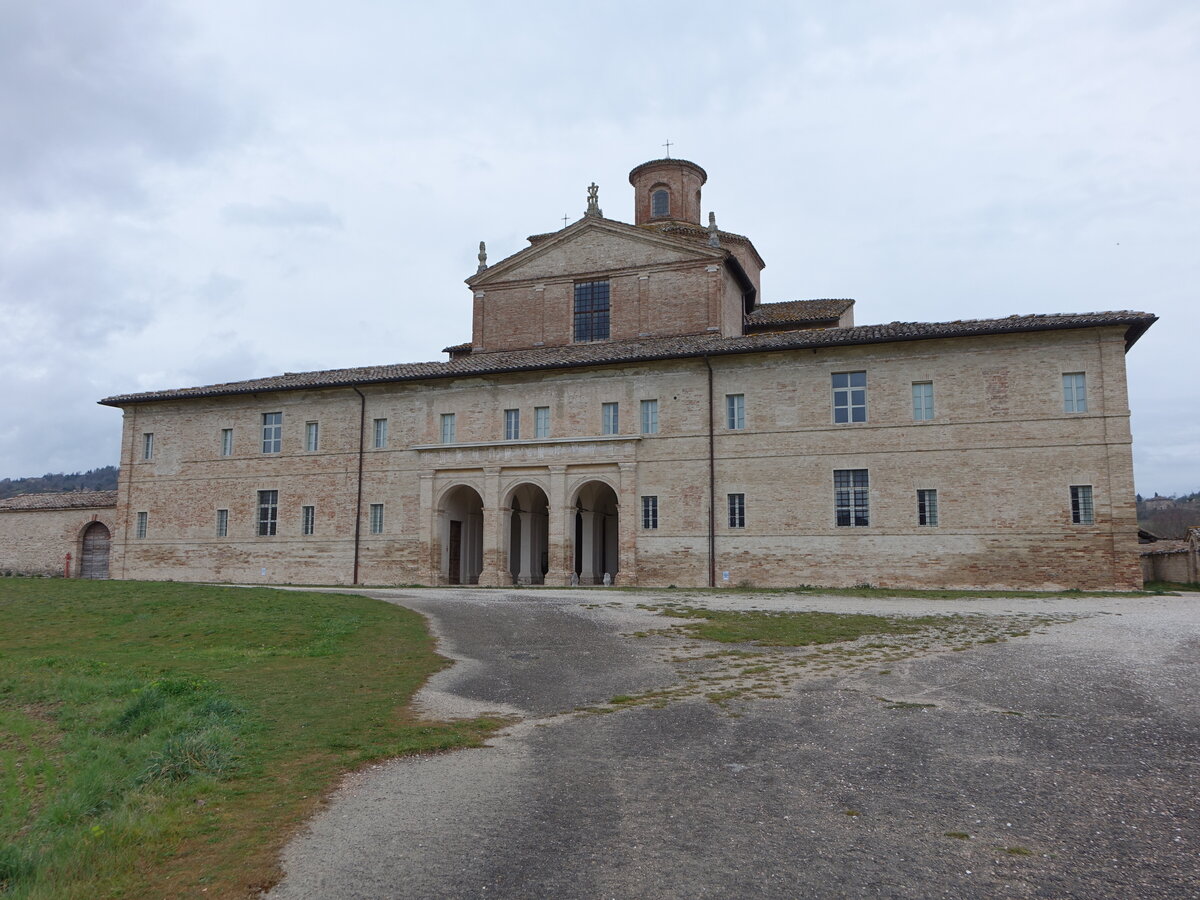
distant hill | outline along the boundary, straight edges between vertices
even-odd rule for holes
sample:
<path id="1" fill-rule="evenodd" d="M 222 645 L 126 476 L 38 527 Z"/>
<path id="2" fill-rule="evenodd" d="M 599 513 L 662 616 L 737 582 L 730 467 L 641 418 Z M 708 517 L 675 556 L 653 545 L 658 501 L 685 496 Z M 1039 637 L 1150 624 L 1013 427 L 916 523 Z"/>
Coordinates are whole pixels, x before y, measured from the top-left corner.
<path id="1" fill-rule="evenodd" d="M 50 473 L 40 476 L 35 476 L 13 479 L 8 478 L 0 479 L 0 499 L 28 493 L 41 493 L 86 490 L 115 490 L 117 486 L 118 466 L 107 466 L 82 473 Z"/>
<path id="2" fill-rule="evenodd" d="M 1178 496 L 1143 498 L 1139 495 L 1137 505 L 1137 512 L 1139 527 L 1164 539 L 1180 539 L 1185 537 L 1189 527 L 1200 526 L 1200 491 Z"/>

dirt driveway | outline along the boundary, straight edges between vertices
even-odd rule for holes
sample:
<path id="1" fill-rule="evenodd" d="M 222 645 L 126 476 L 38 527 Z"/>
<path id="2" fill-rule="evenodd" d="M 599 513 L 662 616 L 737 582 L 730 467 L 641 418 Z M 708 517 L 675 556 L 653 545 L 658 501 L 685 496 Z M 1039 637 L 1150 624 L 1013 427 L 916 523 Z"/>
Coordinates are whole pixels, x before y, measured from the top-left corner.
<path id="1" fill-rule="evenodd" d="M 426 613 L 454 667 L 439 674 L 419 698 L 430 715 L 442 717 L 497 711 L 521 718 L 488 748 L 395 761 L 353 776 L 285 854 L 286 877 L 270 898 L 696 898 L 897 897 L 1182 898 L 1200 896 L 1200 596 L 956 601 L 733 594 L 690 598 L 716 607 L 965 616 L 948 630 L 812 648 L 765 649 L 695 640 L 650 606 L 688 600 L 686 592 L 631 593 L 580 589 L 366 591 Z"/>

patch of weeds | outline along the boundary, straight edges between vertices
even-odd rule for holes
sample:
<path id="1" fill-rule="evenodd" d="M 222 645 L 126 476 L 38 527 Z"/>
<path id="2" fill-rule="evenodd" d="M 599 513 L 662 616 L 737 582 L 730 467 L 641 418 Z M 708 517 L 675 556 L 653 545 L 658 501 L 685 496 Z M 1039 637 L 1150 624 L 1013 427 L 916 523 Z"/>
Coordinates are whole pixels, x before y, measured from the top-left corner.
<path id="1" fill-rule="evenodd" d="M 1003 715 L 1018 716 L 1024 716 L 1024 713 L 1018 711 L 1012 710 L 1005 710 L 1001 712 Z"/>
<path id="2" fill-rule="evenodd" d="M 879 670 L 877 674 L 882 675 L 891 675 L 893 670 L 889 669 L 883 669 Z"/>
<path id="3" fill-rule="evenodd" d="M 743 668 L 739 671 L 743 675 L 751 675 L 770 671 L 772 667 L 768 665 L 756 665 Z"/>
<path id="4" fill-rule="evenodd" d="M 969 833 L 954 831 L 944 832 L 944 836 L 961 840 L 968 840 L 972 837 Z"/>
<path id="5" fill-rule="evenodd" d="M 636 702 L 638 698 L 628 695 L 616 695 L 607 702 L 614 705 L 628 704 Z"/>
<path id="6" fill-rule="evenodd" d="M 721 643 L 753 643 L 765 646 L 805 646 L 851 641 L 868 634 L 911 634 L 936 626 L 946 626 L 952 619 L 946 616 L 899 617 L 821 612 L 746 612 L 681 606 L 676 608 L 659 610 L 662 616 L 696 620 L 681 627 L 692 636 Z"/>
<path id="7" fill-rule="evenodd" d="M 862 815 L 862 813 L 855 809 L 848 809 L 844 811 L 844 815 L 851 817 L 857 817 Z"/>
<path id="8" fill-rule="evenodd" d="M 1033 851 L 1027 848 L 1020 846 L 1013 846 L 1009 847 L 1003 847 L 999 848 L 1002 852 L 1016 856 L 1029 856 L 1033 855 Z"/>

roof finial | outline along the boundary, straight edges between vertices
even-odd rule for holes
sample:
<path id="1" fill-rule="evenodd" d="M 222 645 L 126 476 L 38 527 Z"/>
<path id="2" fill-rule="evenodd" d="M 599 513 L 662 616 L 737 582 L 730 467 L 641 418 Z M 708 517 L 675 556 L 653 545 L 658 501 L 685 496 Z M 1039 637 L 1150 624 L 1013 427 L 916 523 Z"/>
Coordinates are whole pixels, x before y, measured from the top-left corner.
<path id="1" fill-rule="evenodd" d="M 665 146 L 666 150 L 666 158 L 670 160 L 670 147 L 672 142 L 668 139 L 663 146 Z"/>
<path id="2" fill-rule="evenodd" d="M 478 259 L 479 263 L 476 274 L 482 273 L 488 268 L 487 263 L 487 256 L 485 242 L 480 240 L 479 246 Z"/>
<path id="3" fill-rule="evenodd" d="M 708 217 L 709 220 L 708 229 L 709 234 L 708 239 L 708 245 L 715 248 L 720 248 L 720 241 L 718 229 L 716 222 L 715 212 L 710 211 Z"/>
<path id="4" fill-rule="evenodd" d="M 594 181 L 588 188 L 587 207 L 585 213 L 586 216 L 591 216 L 602 217 L 603 214 L 598 205 L 598 187 Z"/>

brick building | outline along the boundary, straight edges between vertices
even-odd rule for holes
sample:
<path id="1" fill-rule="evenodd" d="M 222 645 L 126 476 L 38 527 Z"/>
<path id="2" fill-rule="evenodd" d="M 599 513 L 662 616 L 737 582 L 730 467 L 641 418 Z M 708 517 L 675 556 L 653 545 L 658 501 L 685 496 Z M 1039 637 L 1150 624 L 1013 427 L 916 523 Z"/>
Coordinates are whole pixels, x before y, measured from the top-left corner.
<path id="1" fill-rule="evenodd" d="M 481 246 L 479 271 L 466 281 L 474 295 L 471 341 L 447 348 L 447 361 L 325 371 L 112 397 L 101 402 L 124 409 L 121 471 L 110 564 L 113 577 L 272 583 L 401 584 L 617 583 L 647 585 L 796 584 L 956 587 L 1135 588 L 1141 586 L 1124 356 L 1156 317 L 1140 312 L 1034 315 L 987 320 L 854 326 L 852 300 L 761 301 L 762 259 L 749 239 L 701 220 L 702 168 L 685 160 L 654 160 L 633 169 L 634 224 L 603 217 L 593 186 L 584 217 L 490 267 Z"/>

